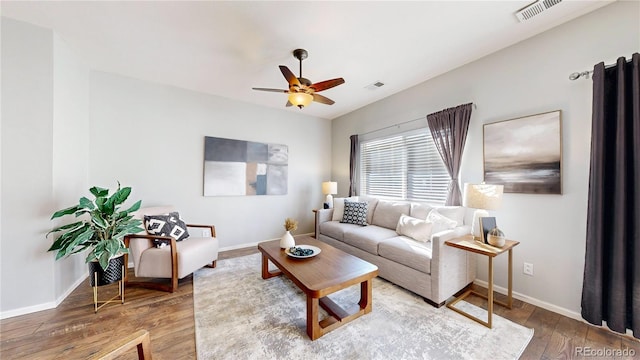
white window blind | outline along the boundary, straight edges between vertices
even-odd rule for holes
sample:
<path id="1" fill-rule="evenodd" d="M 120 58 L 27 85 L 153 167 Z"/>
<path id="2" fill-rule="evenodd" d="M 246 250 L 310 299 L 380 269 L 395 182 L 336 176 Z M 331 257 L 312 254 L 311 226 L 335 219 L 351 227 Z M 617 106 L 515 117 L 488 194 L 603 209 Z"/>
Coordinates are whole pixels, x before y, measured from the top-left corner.
<path id="1" fill-rule="evenodd" d="M 385 198 L 422 201 L 435 204 L 445 204 L 448 184 L 451 179 L 436 148 L 428 128 L 421 129 L 360 142 L 360 162 L 359 166 L 360 194 Z"/>

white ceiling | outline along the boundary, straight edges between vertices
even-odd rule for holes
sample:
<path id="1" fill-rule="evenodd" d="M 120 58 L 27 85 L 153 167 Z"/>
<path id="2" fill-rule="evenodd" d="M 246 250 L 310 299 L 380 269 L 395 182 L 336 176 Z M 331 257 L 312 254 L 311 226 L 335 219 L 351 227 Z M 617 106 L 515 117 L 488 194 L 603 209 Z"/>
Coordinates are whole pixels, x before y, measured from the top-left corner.
<path id="1" fill-rule="evenodd" d="M 513 14 L 532 1 L 451 1 L 393 2 L 359 1 L 354 2 L 312 1 L 229 1 L 73 2 L 39 2 L 1 1 L 2 15 L 55 30 L 91 68 L 158 83 L 167 84 L 255 104 L 331 119 L 347 113 L 549 29 L 607 4 L 612 1 L 564 1 L 523 24 Z M 315 103 L 301 110 L 294 107 L 285 108 L 286 94 L 252 91 L 252 87 L 287 89 L 287 84 L 277 65 L 286 65 L 298 76 L 298 62 L 291 54 L 296 47 L 308 50 L 309 56 L 303 63 L 303 76 L 315 82 L 342 76 L 347 83 L 320 93 L 337 102 L 331 106 Z M 386 84 L 374 91 L 364 87 L 378 81 Z"/>

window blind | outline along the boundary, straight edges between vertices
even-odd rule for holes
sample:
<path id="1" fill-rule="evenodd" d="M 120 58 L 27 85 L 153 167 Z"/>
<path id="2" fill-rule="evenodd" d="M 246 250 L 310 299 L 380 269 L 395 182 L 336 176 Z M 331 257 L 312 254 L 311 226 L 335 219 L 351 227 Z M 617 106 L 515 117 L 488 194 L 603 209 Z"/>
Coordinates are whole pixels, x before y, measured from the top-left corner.
<path id="1" fill-rule="evenodd" d="M 359 167 L 360 193 L 364 195 L 394 199 L 421 201 L 436 204 L 445 204 L 450 178 L 427 128 L 420 129 L 361 142 L 360 147 L 360 162 Z"/>

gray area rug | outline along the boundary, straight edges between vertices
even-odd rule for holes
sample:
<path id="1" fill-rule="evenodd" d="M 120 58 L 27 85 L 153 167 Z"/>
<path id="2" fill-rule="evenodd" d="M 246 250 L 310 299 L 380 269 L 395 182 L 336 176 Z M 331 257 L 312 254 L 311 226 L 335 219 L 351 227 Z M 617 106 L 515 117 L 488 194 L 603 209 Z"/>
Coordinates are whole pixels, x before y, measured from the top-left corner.
<path id="1" fill-rule="evenodd" d="M 284 276 L 263 280 L 261 276 L 261 254 L 254 255 L 220 261 L 216 269 L 204 268 L 194 274 L 194 308 L 198 359 L 517 359 L 533 336 L 533 330 L 494 315 L 493 329 L 489 329 L 444 307 L 437 309 L 426 303 L 421 297 L 379 278 L 373 280 L 373 311 L 313 341 L 306 334 L 306 299 L 304 293 Z M 359 298 L 359 286 L 354 286 L 329 296 L 337 303 L 356 302 Z M 459 302 L 468 312 L 487 315 L 483 310 L 465 302 Z"/>

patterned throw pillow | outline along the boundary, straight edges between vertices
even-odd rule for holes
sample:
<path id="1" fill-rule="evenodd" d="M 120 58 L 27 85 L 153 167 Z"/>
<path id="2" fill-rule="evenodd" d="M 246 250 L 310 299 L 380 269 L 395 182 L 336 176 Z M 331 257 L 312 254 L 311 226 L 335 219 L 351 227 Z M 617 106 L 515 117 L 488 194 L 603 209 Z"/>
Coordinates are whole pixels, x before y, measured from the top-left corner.
<path id="1" fill-rule="evenodd" d="M 189 235 L 186 224 L 180 218 L 178 212 L 172 212 L 168 214 L 158 215 L 144 215 L 144 225 L 146 230 L 149 235 L 169 236 L 179 241 L 186 239 Z M 168 245 L 170 241 L 162 239 L 154 239 L 153 242 L 155 246 L 159 248 Z"/>
<path id="2" fill-rule="evenodd" d="M 344 223 L 349 223 L 359 225 L 367 225 L 366 218 L 367 220 L 367 212 L 368 204 L 366 201 L 360 202 L 344 201 L 344 211 L 342 220 L 339 222 Z"/>

